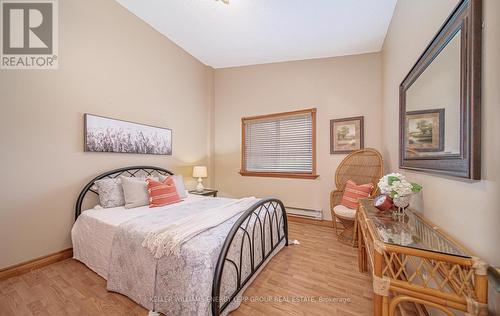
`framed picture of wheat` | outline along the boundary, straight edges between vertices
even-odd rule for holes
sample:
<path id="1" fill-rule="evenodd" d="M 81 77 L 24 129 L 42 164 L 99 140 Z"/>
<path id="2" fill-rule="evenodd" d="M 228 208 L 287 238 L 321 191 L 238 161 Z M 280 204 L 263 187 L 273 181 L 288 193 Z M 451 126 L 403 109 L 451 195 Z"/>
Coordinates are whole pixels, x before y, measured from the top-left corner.
<path id="1" fill-rule="evenodd" d="M 172 155 L 172 129 L 164 128 L 104 117 L 87 113 L 84 117 L 84 143 L 86 152 L 103 152 L 126 153 L 141 154 L 164 155 Z"/>
<path id="2" fill-rule="evenodd" d="M 364 116 L 357 116 L 359 117 L 354 117 L 330 120 L 330 154 L 343 154 L 350 153 L 356 150 L 363 149 L 364 147 Z"/>

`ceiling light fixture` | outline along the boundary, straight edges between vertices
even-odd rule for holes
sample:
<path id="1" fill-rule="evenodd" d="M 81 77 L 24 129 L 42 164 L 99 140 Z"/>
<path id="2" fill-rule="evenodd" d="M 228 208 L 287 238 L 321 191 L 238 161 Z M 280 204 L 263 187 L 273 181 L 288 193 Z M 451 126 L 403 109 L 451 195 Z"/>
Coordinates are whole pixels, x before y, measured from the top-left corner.
<path id="1" fill-rule="evenodd" d="M 228 5 L 229 4 L 229 0 L 221 0 L 223 3 Z M 218 1 L 220 0 L 216 0 L 214 1 Z"/>

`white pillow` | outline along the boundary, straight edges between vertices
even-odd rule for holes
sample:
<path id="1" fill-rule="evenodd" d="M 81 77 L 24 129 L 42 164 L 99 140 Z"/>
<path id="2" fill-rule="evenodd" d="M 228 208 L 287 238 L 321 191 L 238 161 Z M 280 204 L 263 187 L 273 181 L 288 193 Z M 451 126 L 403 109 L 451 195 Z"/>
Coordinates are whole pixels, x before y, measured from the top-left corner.
<path id="1" fill-rule="evenodd" d="M 173 175 L 172 177 L 174 181 L 175 187 L 176 185 L 176 190 L 180 198 L 183 199 L 187 198 L 187 194 L 183 180 L 183 177 L 180 175 Z M 160 173 L 159 177 L 159 181 L 162 182 L 164 182 L 168 176 L 169 175 L 161 175 Z"/>
<path id="2" fill-rule="evenodd" d="M 122 187 L 120 178 L 106 178 L 94 182 L 99 196 L 100 205 L 104 208 L 108 208 L 117 207 L 125 205 L 124 193 Z"/>
<path id="3" fill-rule="evenodd" d="M 147 186 L 146 178 L 130 177 L 121 176 L 120 177 L 124 195 L 125 204 L 125 208 L 131 208 L 143 206 L 150 204 L 150 199 L 148 191 Z M 147 177 L 157 181 L 158 181 L 158 178 L 154 177 Z"/>

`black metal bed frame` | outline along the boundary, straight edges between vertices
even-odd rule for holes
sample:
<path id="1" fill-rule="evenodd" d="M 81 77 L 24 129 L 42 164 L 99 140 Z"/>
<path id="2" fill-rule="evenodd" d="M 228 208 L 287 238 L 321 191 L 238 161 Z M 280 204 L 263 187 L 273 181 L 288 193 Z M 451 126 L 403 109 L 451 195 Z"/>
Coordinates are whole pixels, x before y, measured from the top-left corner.
<path id="1" fill-rule="evenodd" d="M 235 223 L 226 238 L 219 255 L 214 274 L 211 296 L 211 308 L 213 316 L 219 316 L 237 296 L 239 293 L 248 283 L 255 274 L 285 239 L 285 245 L 288 246 L 288 226 L 285 207 L 280 200 L 273 198 L 268 198 L 259 201 L 253 205 L 242 214 Z M 137 175 L 151 175 L 157 173 L 164 175 L 173 175 L 173 172 L 162 168 L 150 166 L 133 166 L 117 169 L 103 173 L 91 180 L 82 190 L 77 199 L 75 209 L 75 221 L 81 213 L 82 204 L 87 193 L 91 192 L 98 195 L 98 192 L 93 188 L 96 181 L 107 178 L 116 178 L 122 175 L 133 177 Z M 236 289 L 230 294 L 228 298 L 221 298 L 221 282 L 226 264 L 234 268 L 236 272 Z M 246 240 L 248 240 L 250 259 L 250 272 L 242 281 L 243 251 L 243 247 Z M 235 241 L 235 237 L 241 232 L 241 242 L 239 246 L 239 260 L 238 264 L 233 260 L 227 257 L 229 251 Z M 255 236 L 256 228 L 260 237 L 261 249 L 261 257 L 259 262 L 255 262 Z M 269 249 L 266 249 L 266 236 L 270 237 Z M 277 228 L 274 236 L 273 232 L 273 227 Z M 251 226 L 251 238 L 248 230 Z M 279 215 L 277 211 L 281 211 Z"/>
<path id="2" fill-rule="evenodd" d="M 117 169 L 106 172 L 99 175 L 90 181 L 82 190 L 77 199 L 75 209 L 75 221 L 81 213 L 81 209 L 83 201 L 87 193 L 91 192 L 98 195 L 98 192 L 93 188 L 96 181 L 107 178 L 116 178 L 123 175 L 131 177 L 135 177 L 139 173 L 149 176 L 156 172 L 163 175 L 170 174 L 168 175 L 173 175 L 173 172 L 162 168 L 150 166 L 131 166 Z"/>

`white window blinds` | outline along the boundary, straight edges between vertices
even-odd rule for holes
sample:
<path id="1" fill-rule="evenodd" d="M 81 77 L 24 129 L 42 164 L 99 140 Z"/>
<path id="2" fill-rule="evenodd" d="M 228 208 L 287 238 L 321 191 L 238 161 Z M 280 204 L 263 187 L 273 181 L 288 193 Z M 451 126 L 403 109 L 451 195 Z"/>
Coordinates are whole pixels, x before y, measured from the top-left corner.
<path id="1" fill-rule="evenodd" d="M 315 112 L 312 110 L 295 114 L 272 115 L 270 118 L 243 119 L 244 137 L 243 141 L 244 171 L 249 172 L 286 173 L 314 173 L 314 139 L 314 126 Z"/>

